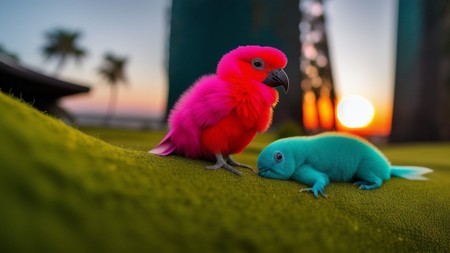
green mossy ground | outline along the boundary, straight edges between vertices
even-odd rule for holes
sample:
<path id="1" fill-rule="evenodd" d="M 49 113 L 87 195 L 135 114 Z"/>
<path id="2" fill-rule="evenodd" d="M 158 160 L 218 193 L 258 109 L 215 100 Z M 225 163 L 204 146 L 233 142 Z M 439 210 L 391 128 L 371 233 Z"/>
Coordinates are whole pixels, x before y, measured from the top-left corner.
<path id="1" fill-rule="evenodd" d="M 430 181 L 420 182 L 394 178 L 375 191 L 363 191 L 348 183 L 333 183 L 325 190 L 330 199 L 316 199 L 310 194 L 297 192 L 303 186 L 293 182 L 271 180 L 259 177 L 249 170 L 240 169 L 244 174 L 240 177 L 224 170 L 210 171 L 203 168 L 209 163 L 174 156 L 162 157 L 147 154 L 147 150 L 154 146 L 163 136 L 163 132 L 142 132 L 96 129 L 77 130 L 37 111 L 29 106 L 0 93 L 0 252 L 296 252 L 323 252 L 327 251 L 350 252 L 450 252 L 450 144 L 436 144 L 389 146 L 382 149 L 394 164 L 408 164 L 430 167 L 435 171 L 428 175 Z M 264 135 L 257 138 L 236 160 L 255 166 L 258 152 L 273 139 L 273 135 Z"/>

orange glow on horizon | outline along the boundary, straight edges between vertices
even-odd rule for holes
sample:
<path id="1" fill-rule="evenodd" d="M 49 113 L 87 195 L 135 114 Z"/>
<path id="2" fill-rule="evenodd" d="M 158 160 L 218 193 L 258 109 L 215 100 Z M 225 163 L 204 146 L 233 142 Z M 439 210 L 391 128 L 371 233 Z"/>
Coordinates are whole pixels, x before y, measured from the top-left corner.
<path id="1" fill-rule="evenodd" d="M 337 115 L 337 105 L 332 112 L 332 105 L 330 99 L 328 98 L 319 99 L 316 108 L 316 97 L 312 91 L 309 91 L 304 94 L 303 109 L 303 121 L 305 129 L 313 131 L 319 129 L 319 125 L 324 129 L 331 129 L 332 124 L 334 123 L 337 131 L 347 132 L 364 136 L 388 136 L 391 130 L 392 114 L 390 109 L 392 105 L 386 104 L 380 104 L 375 101 L 373 102 L 374 114 L 370 122 L 365 126 L 358 128 L 349 128 L 342 124 L 339 120 L 335 119 L 335 115 Z M 317 110 L 319 107 L 319 113 Z M 318 121 L 320 116 L 320 122 Z"/>
<path id="2" fill-rule="evenodd" d="M 391 113 L 389 110 L 387 105 L 381 105 L 374 104 L 374 115 L 371 121 L 366 126 L 358 128 L 350 128 L 345 126 L 338 120 L 336 120 L 336 127 L 337 131 L 347 132 L 359 135 L 366 136 L 389 136 L 391 129 Z"/>

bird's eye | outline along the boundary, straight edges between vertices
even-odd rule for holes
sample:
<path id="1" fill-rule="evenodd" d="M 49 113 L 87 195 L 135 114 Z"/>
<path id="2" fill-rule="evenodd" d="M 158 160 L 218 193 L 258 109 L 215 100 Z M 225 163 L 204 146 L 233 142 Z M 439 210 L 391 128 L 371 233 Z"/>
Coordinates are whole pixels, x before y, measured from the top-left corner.
<path id="1" fill-rule="evenodd" d="M 259 58 L 256 58 L 252 60 L 252 66 L 257 69 L 262 69 L 264 68 L 264 64 L 263 60 Z"/>
<path id="2" fill-rule="evenodd" d="M 275 160 L 279 162 L 283 160 L 283 156 L 281 152 L 276 152 L 274 156 Z"/>

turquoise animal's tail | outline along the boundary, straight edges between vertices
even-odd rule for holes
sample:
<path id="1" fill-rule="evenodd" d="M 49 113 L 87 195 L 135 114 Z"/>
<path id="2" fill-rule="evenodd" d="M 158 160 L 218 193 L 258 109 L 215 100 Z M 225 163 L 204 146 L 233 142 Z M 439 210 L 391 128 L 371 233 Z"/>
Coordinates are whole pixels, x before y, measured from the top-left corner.
<path id="1" fill-rule="evenodd" d="M 391 176 L 393 176 L 403 178 L 410 180 L 427 180 L 429 179 L 423 176 L 424 174 L 432 172 L 434 170 L 429 169 L 429 168 L 413 166 L 391 166 L 391 173 L 390 171 Z"/>

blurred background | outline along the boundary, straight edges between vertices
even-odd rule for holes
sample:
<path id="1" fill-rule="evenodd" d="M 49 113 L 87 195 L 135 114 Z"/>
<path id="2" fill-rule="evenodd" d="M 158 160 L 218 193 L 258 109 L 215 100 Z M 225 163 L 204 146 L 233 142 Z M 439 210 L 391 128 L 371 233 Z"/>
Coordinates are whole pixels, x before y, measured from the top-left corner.
<path id="1" fill-rule="evenodd" d="M 450 3 L 445 0 L 287 0 L 283 1 L 253 0 L 210 1 L 206 0 L 138 0 L 134 1 L 116 0 L 107 1 L 3 0 L 0 5 L 0 91 L 19 97 L 40 109 L 61 118 L 69 124 L 145 130 L 165 128 L 167 116 L 179 96 L 201 75 L 213 73 L 222 55 L 240 45 L 258 44 L 276 47 L 285 52 L 289 60 L 286 70 L 289 76 L 291 87 L 288 94 L 280 93 L 280 100 L 275 110 L 271 131 L 284 131 L 286 136 L 294 134 L 312 134 L 332 130 L 346 131 L 362 135 L 376 142 L 401 142 L 450 140 Z"/>

